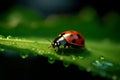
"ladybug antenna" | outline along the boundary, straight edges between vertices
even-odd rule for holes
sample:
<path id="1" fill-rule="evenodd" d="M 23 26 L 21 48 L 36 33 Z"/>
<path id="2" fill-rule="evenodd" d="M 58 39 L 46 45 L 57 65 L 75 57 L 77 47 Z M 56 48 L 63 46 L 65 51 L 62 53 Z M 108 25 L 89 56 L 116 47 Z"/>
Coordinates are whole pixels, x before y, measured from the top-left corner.
<path id="1" fill-rule="evenodd" d="M 52 42 L 48 39 L 46 37 L 46 40 L 50 42 L 51 44 Z"/>
<path id="2" fill-rule="evenodd" d="M 46 37 L 46 40 L 50 42 L 51 44 L 52 42 L 48 39 Z M 48 46 L 48 48 L 52 47 L 50 46 L 52 45 Z"/>

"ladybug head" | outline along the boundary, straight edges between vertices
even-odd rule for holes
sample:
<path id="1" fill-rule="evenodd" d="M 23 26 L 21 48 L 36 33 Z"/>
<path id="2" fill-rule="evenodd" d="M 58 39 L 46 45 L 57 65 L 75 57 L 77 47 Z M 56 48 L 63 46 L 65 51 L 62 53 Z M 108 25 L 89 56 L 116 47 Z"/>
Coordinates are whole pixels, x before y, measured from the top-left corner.
<path id="1" fill-rule="evenodd" d="M 57 42 L 54 42 L 50 45 L 54 48 L 55 48 L 56 53 L 57 52 L 59 47 L 59 44 Z"/>
<path id="2" fill-rule="evenodd" d="M 54 48 L 59 46 L 57 42 L 53 42 L 52 45 L 53 49 Z"/>
<path id="3" fill-rule="evenodd" d="M 57 42 L 52 42 L 48 39 L 47 39 L 51 44 L 48 48 L 52 47 L 55 48 L 59 46 Z"/>

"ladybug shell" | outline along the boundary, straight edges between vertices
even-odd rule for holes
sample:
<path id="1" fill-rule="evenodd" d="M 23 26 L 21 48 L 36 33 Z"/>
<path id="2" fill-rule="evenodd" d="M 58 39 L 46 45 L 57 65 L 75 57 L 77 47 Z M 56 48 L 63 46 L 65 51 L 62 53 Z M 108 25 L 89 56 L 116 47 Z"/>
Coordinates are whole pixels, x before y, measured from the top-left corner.
<path id="1" fill-rule="evenodd" d="M 67 42 L 67 43 L 78 46 L 84 46 L 84 39 L 82 35 L 82 34 L 79 33 L 79 32 L 72 30 L 70 31 L 66 31 L 61 33 L 60 35 L 64 35 L 63 36 Z"/>

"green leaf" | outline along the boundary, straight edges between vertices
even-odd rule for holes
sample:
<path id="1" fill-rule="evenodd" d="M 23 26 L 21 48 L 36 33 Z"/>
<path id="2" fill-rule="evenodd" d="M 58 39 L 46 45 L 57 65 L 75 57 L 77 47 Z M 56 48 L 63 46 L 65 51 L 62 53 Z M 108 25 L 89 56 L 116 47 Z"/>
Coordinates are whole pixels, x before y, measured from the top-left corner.
<path id="1" fill-rule="evenodd" d="M 52 64 L 57 60 L 58 60 L 62 61 L 64 66 L 67 67 L 71 64 L 73 64 L 77 66 L 80 70 L 84 70 L 88 72 L 92 72 L 90 73 L 94 75 L 99 75 L 103 77 L 106 77 L 112 79 L 120 79 L 119 75 L 120 71 L 120 58 L 119 60 L 120 53 L 119 55 L 120 49 L 120 44 L 116 44 L 111 42 L 112 41 L 106 40 L 100 41 L 96 41 L 86 40 L 86 46 L 85 48 L 73 49 L 72 48 L 70 49 L 68 48 L 64 49 L 61 47 L 58 52 L 55 52 L 54 48 L 48 48 L 49 45 L 50 47 L 50 43 L 46 40 L 41 38 L 37 39 L 26 39 L 14 38 L 10 36 L 9 36 L 6 38 L 2 36 L 1 38 L 0 36 L 0 51 L 4 51 L 8 49 L 14 50 L 20 53 L 21 58 L 25 59 L 26 58 L 31 54 L 33 54 L 35 56 L 40 55 L 38 56 L 43 56 L 48 58 L 48 62 L 51 64 Z M 62 53 L 62 48 L 64 53 L 63 55 Z"/>

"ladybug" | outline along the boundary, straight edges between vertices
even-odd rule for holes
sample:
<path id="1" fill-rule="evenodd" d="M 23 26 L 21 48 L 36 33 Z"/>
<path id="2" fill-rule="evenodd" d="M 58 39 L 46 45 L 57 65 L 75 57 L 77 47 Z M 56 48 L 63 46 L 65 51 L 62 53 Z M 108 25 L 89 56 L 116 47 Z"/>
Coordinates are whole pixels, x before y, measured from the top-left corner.
<path id="1" fill-rule="evenodd" d="M 74 48 L 85 47 L 85 42 L 83 37 L 82 34 L 74 30 L 67 30 L 69 31 L 65 31 L 58 35 L 58 37 L 56 37 L 52 43 L 52 47 L 56 49 L 57 52 L 59 48 L 59 47 L 63 45 L 65 49 L 66 47 L 71 48 L 69 47 Z"/>

